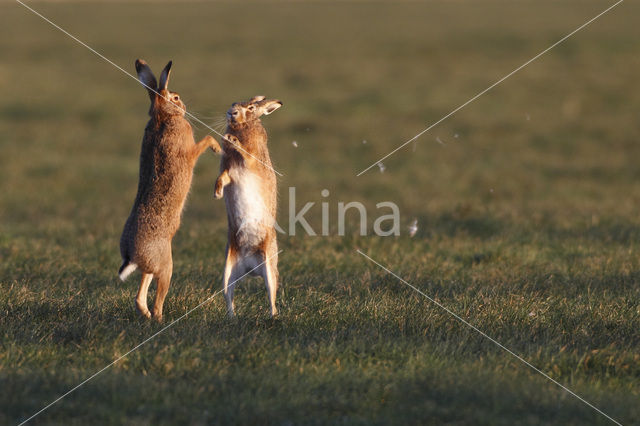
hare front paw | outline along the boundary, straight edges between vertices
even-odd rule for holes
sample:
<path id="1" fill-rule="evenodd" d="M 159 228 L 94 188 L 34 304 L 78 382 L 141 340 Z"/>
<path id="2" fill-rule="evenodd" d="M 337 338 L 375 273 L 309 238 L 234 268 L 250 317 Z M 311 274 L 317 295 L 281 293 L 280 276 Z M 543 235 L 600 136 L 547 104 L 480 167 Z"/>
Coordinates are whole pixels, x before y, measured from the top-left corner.
<path id="1" fill-rule="evenodd" d="M 210 147 L 214 152 L 215 153 L 219 153 L 223 152 L 221 147 L 216 139 L 209 135 L 206 136 L 207 142 Z"/>
<path id="2" fill-rule="evenodd" d="M 221 199 L 223 196 L 223 190 L 224 188 L 221 182 L 222 181 L 217 180 L 216 183 L 214 193 L 214 198 L 219 199 Z"/>

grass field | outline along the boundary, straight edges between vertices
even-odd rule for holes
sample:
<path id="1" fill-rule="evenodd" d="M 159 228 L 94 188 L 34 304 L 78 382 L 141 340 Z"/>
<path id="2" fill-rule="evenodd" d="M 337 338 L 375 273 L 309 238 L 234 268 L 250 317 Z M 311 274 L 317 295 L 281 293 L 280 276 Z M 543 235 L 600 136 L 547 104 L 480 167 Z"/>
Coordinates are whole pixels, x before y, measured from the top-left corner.
<path id="1" fill-rule="evenodd" d="M 612 4 L 604 1 L 468 1 L 449 2 L 103 3 L 28 3 L 133 74 L 134 59 L 142 56 L 157 73 L 170 58 L 174 61 L 171 88 L 181 93 L 190 111 L 216 127 L 230 103 L 260 94 L 281 99 L 285 107 L 265 119 L 274 166 L 281 171 L 279 223 L 287 225 L 287 187 L 296 187 L 298 204 L 317 202 L 307 218 L 319 230 L 321 201 L 331 203 L 331 236 L 281 235 L 279 318 L 270 320 L 262 281 L 245 280 L 236 290 L 237 320 L 227 321 L 221 294 L 37 417 L 32 424 L 559 424 L 610 424 L 608 420 L 355 252 L 363 251 L 623 424 L 640 424 L 640 45 L 637 27 L 640 6 L 628 0 L 399 152 L 361 177 L 355 174 Z M 19 423 L 163 327 L 142 319 L 133 308 L 139 274 L 123 284 L 117 280 L 120 232 L 135 196 L 141 135 L 147 119 L 148 97 L 140 85 L 14 2 L 0 3 L 4 35 L 0 41 L 0 425 Z M 225 204 L 212 198 L 219 158 L 205 154 L 198 164 L 181 229 L 174 240 L 174 277 L 165 308 L 166 325 L 220 290 L 226 232 Z M 359 236 L 354 216 L 344 238 L 336 235 L 337 202 L 362 201 L 375 220 L 376 203 L 389 200 L 401 207 L 401 237 Z M 406 229 L 415 217 L 420 229 L 412 239 Z M 202 124 L 194 123 L 196 138 L 209 132 Z"/>

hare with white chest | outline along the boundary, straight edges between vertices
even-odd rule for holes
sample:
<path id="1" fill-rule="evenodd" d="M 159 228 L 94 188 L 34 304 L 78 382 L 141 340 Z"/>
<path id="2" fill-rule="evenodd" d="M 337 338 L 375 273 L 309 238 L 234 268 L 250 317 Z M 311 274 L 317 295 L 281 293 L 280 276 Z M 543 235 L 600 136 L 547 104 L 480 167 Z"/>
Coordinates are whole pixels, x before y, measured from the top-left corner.
<path id="1" fill-rule="evenodd" d="M 235 282 L 247 273 L 264 277 L 272 316 L 277 315 L 276 296 L 278 285 L 278 254 L 275 224 L 277 201 L 277 190 L 275 173 L 272 167 L 267 145 L 267 134 L 260 120 L 260 116 L 270 114 L 283 105 L 278 100 L 266 100 L 263 96 L 252 98 L 249 102 L 234 103 L 227 113 L 227 133 L 223 142 L 223 156 L 221 161 L 220 176 L 216 179 L 215 198 L 224 197 L 227 210 L 228 224 L 228 240 L 225 267 L 223 278 L 223 287 L 229 316 L 234 316 L 234 305 L 233 298 Z"/>

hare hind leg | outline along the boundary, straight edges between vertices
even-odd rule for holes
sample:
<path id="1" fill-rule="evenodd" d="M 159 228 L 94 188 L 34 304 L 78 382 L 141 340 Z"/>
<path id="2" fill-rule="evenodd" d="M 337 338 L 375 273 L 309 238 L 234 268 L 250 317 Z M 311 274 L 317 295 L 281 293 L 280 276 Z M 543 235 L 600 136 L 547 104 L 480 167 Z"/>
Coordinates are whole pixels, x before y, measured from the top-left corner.
<path id="1" fill-rule="evenodd" d="M 143 273 L 140 286 L 136 298 L 136 306 L 138 310 L 141 314 L 147 318 L 151 318 L 151 314 L 148 308 L 147 303 L 147 296 L 150 285 L 153 279 L 153 274 L 147 273 Z"/>
<path id="2" fill-rule="evenodd" d="M 158 275 L 156 295 L 154 304 L 153 313 L 153 317 L 156 321 L 161 322 L 162 320 L 163 304 L 169 289 L 171 280 L 172 272 L 172 265 L 168 265 L 170 266 Z"/>
<path id="3" fill-rule="evenodd" d="M 260 272 L 265 282 L 269 302 L 271 311 L 271 316 L 274 317 L 278 315 L 278 311 L 276 305 L 276 299 L 278 284 L 277 255 L 277 247 L 273 247 L 271 250 L 267 250 L 264 257 L 264 263 L 261 268 Z"/>
<path id="4" fill-rule="evenodd" d="M 172 262 L 171 249 L 169 246 L 165 260 L 163 263 L 163 268 L 157 275 L 157 288 L 153 311 L 153 318 L 160 323 L 162 320 L 163 305 L 170 286 L 173 266 Z"/>
<path id="5" fill-rule="evenodd" d="M 227 306 L 227 314 L 229 318 L 233 318 L 235 314 L 235 306 L 233 300 L 236 282 L 241 276 L 239 258 L 235 250 L 228 246 L 227 250 L 223 280 L 223 290 Z"/>

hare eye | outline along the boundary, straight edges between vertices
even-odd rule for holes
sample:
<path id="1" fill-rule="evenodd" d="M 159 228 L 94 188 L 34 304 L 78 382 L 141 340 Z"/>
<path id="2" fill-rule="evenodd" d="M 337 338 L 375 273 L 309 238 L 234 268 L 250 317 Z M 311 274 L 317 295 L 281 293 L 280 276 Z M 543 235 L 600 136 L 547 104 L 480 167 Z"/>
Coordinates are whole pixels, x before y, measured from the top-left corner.
<path id="1" fill-rule="evenodd" d="M 178 97 L 177 95 L 173 97 L 173 101 L 177 102 L 178 100 L 179 102 L 179 95 Z"/>
<path id="2" fill-rule="evenodd" d="M 253 111 L 255 110 L 255 106 L 254 105 L 250 105 L 248 108 L 249 111 Z"/>

